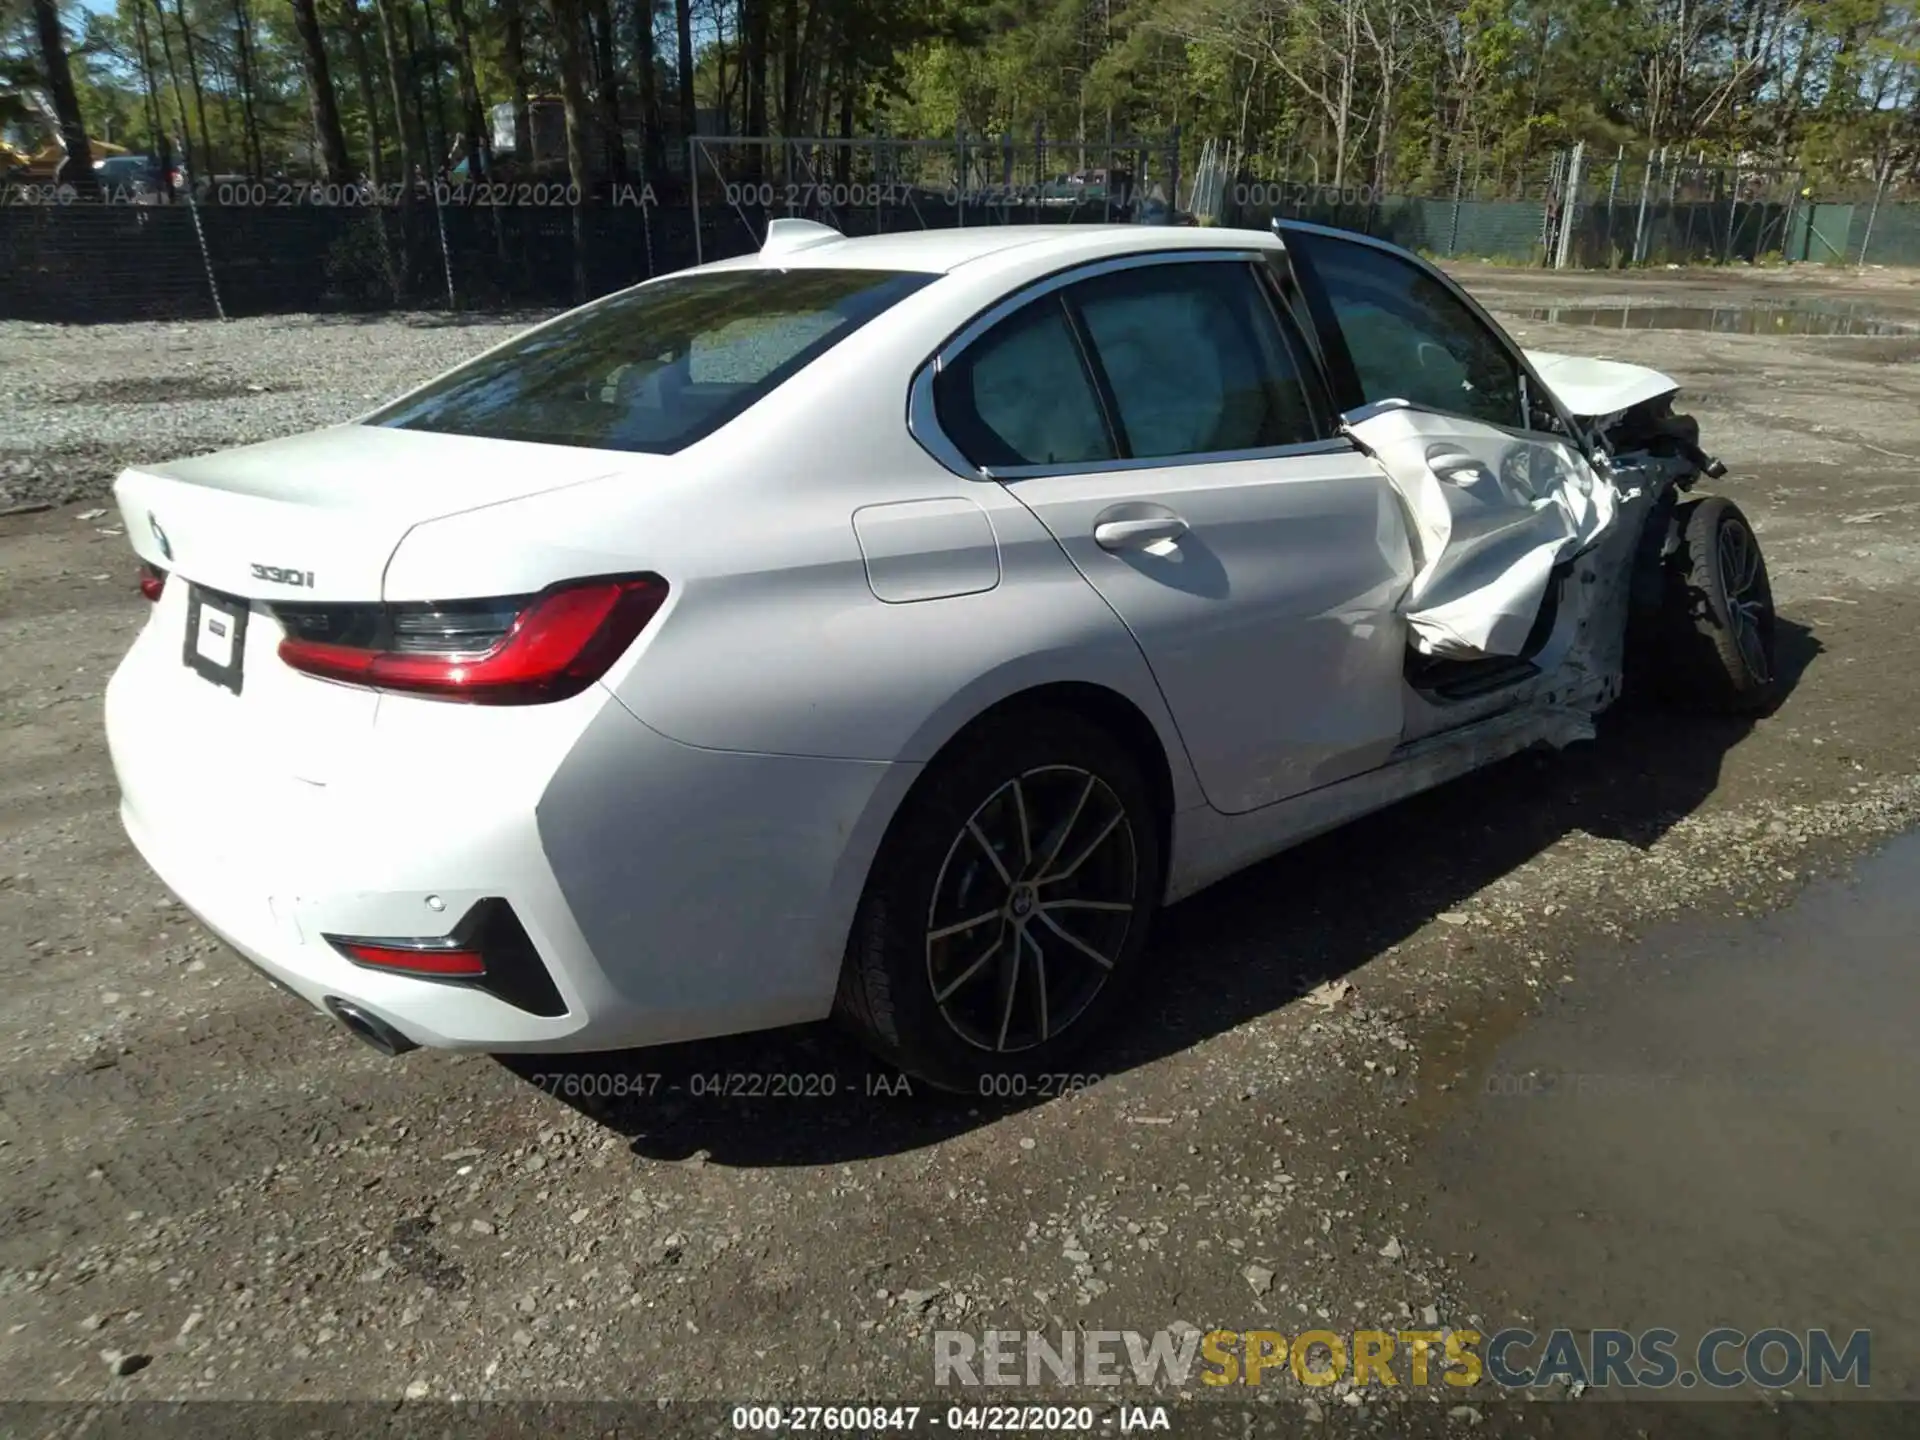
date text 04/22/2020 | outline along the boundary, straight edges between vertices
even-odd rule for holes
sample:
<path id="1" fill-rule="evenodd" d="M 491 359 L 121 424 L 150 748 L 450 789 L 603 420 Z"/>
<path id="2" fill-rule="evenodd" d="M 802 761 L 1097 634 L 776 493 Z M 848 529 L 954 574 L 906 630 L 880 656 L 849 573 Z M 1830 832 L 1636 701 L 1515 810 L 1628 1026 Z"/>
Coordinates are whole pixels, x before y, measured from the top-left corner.
<path id="1" fill-rule="evenodd" d="M 604 1070 L 566 1070 L 536 1073 L 526 1077 L 537 1087 L 564 1099 L 642 1099 L 668 1095 L 698 1099 L 787 1099 L 810 1100 L 911 1098 L 916 1093 L 912 1080 L 903 1073 L 876 1069 L 849 1076 L 832 1071 L 704 1071 L 676 1073 Z M 1046 1099 L 1073 1094 L 1096 1085 L 1103 1078 L 1096 1073 L 1063 1072 L 1034 1075 L 1007 1074 L 982 1076 L 976 1089 L 983 1099 Z M 1164 1123 L 1149 1117 L 1139 1123 Z"/>
<path id="2" fill-rule="evenodd" d="M 745 1432 L 789 1432 L 852 1433 L 864 1436 L 935 1431 L 963 1433 L 1068 1433 L 1163 1431 L 1171 1429 L 1166 1407 L 1157 1405 L 1122 1406 L 985 1404 L 932 1407 L 913 1405 L 761 1405 L 737 1405 L 731 1413 L 732 1429 Z"/>

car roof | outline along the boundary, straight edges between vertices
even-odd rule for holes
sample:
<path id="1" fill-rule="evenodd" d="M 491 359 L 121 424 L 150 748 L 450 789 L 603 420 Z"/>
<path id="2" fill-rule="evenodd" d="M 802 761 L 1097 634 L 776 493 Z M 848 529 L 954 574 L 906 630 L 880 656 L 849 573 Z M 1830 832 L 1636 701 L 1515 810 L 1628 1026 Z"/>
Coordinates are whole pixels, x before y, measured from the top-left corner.
<path id="1" fill-rule="evenodd" d="M 1134 253 L 1195 249 L 1283 249 L 1280 239 L 1268 231 L 1105 224 L 1026 225 L 990 223 L 976 226 L 920 230 L 859 237 L 821 238 L 800 248 L 778 249 L 717 263 L 705 268 L 853 268 L 946 274 L 995 257 L 1044 269 L 1061 268 L 1080 261 Z"/>

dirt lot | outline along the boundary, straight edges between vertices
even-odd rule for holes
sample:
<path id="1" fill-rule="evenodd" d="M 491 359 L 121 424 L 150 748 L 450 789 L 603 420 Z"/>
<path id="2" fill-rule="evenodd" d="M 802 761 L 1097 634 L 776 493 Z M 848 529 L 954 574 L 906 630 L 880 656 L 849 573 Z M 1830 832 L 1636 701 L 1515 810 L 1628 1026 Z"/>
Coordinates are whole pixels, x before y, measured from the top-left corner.
<path id="1" fill-rule="evenodd" d="M 1845 918 L 1912 904 L 1920 862 L 1896 846 L 1849 890 L 1821 881 L 1911 825 L 1919 811 L 1920 339 L 1609 332 L 1511 319 L 1527 345 L 1648 362 L 1679 377 L 1769 555 L 1794 688 L 1779 712 L 1749 727 L 1635 711 L 1611 717 L 1597 743 L 1513 762 L 1256 868 L 1166 915 L 1154 996 L 1099 1058 L 1090 1088 L 970 1106 L 904 1094 L 825 1029 L 625 1057 L 614 1069 L 664 1076 L 645 1099 L 570 1101 L 550 1067 L 420 1053 L 390 1063 L 269 987 L 173 904 L 123 840 L 98 720 L 103 682 L 143 616 L 125 540 L 93 506 L 116 465 L 335 419 L 499 336 L 500 323 L 289 321 L 65 330 L 0 324 L 0 506 L 54 498 L 57 508 L 0 519 L 0 1194 L 0 1398 L 897 1398 L 929 1395 L 933 1329 L 1507 1325 L 1875 1326 L 1874 1392 L 1920 1398 L 1911 1337 L 1915 1165 L 1893 1156 L 1920 1090 L 1905 1044 L 1920 1004 L 1910 926 L 1846 931 Z M 1825 298 L 1920 322 L 1913 277 L 1704 274 L 1594 277 L 1463 271 L 1493 308 Z M 1502 1077 L 1562 1070 L 1613 1077 L 1577 1106 L 1502 1105 Z M 834 1075 L 831 1099 L 715 1099 L 715 1078 L 741 1073 Z M 1625 1082 L 1658 1072 L 1684 1080 L 1654 1111 Z M 1740 1126 L 1765 1113 L 1768 1145 Z"/>

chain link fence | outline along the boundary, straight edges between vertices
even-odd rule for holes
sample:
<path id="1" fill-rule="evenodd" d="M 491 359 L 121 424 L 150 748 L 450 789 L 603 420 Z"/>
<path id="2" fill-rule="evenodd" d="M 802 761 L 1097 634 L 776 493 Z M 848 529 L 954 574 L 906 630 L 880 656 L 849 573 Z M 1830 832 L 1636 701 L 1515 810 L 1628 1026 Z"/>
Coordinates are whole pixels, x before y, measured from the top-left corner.
<path id="1" fill-rule="evenodd" d="M 1747 157 L 1725 159 L 1668 147 L 1632 155 L 1622 147 L 1609 155 L 1578 146 L 1565 153 L 1550 197 L 1544 257 L 1560 268 L 1753 263 L 1920 265 L 1920 195 L 1909 181 L 1895 178 L 1891 162 L 1865 163 L 1851 178 L 1813 180 L 1795 167 Z"/>
<path id="2" fill-rule="evenodd" d="M 697 262 L 694 226 L 686 211 L 614 194 L 577 213 L 570 204 L 452 204 L 428 197 L 406 205 L 43 204 L 0 207 L 0 318 L 57 322 L 240 317 L 265 314 L 433 308 L 472 309 L 569 305 L 578 293 L 603 294 Z"/>
<path id="3" fill-rule="evenodd" d="M 1567 153 L 1562 181 L 1556 192 L 1553 262 L 1560 267 L 1616 267 L 1626 265 L 1761 262 L 1786 258 L 1803 187 L 1798 172 L 1780 167 L 1715 163 L 1668 148 L 1630 159 L 1622 148 L 1610 156 L 1595 156 L 1582 145 Z"/>
<path id="4" fill-rule="evenodd" d="M 1722 161 L 1672 147 L 1634 155 L 1622 147 L 1600 154 L 1583 145 L 1543 155 L 1536 163 L 1490 174 L 1457 163 L 1453 175 L 1413 193 L 1389 193 L 1370 184 L 1290 176 L 1257 155 L 1237 162 L 1231 182 L 1214 184 L 1204 158 L 1195 191 L 1220 196 L 1207 217 L 1215 223 L 1262 227 L 1278 215 L 1376 235 L 1437 257 L 1573 268 L 1750 263 L 1920 264 L 1920 193 L 1892 179 L 1890 165 L 1849 185 L 1811 184 L 1797 169 L 1748 161 Z"/>
<path id="5" fill-rule="evenodd" d="M 1566 155 L 1546 149 L 1534 156 L 1496 166 L 1481 155 L 1439 153 L 1431 158 L 1425 178 L 1393 189 L 1372 182 L 1367 171 L 1331 173 L 1289 155 L 1252 154 L 1231 158 L 1232 173 L 1228 181 L 1195 186 L 1197 194 L 1218 197 L 1204 212 L 1205 222 L 1263 229 L 1276 218 L 1313 222 L 1374 235 L 1439 258 L 1475 258 L 1507 263 L 1537 263 L 1551 250 L 1550 221 L 1557 212 L 1553 197 L 1564 184 Z"/>
<path id="6" fill-rule="evenodd" d="M 801 218 L 828 224 L 850 236 L 996 224 L 1117 223 L 1173 218 L 1173 199 L 1180 187 L 1178 134 L 1150 139 L 971 136 L 963 133 L 942 138 L 861 137 L 857 138 L 699 137 L 689 141 L 690 213 L 694 217 L 698 260 L 710 260 L 756 250 L 771 218 Z"/>
<path id="7" fill-rule="evenodd" d="M 991 224 L 1130 223 L 1265 227 L 1280 216 L 1381 236 L 1431 256 L 1561 268 L 1770 262 L 1920 265 L 1920 195 L 1883 165 L 1842 184 L 1812 185 L 1792 169 L 1671 150 L 1598 154 L 1581 145 L 1492 172 L 1459 157 L 1433 181 L 1391 193 L 1345 176 L 1297 175 L 1293 164 L 1212 141 L 1195 146 L 1184 169 L 1179 133 L 1153 137 L 695 137 L 669 180 L 601 186 L 580 208 L 570 185 L 424 185 L 408 198 L 298 185 L 225 185 L 187 202 L 146 205 L 82 202 L 54 193 L 9 192 L 0 208 L 0 318 L 63 322 L 414 308 L 475 309 L 564 305 L 695 264 L 755 250 L 773 217 L 812 218 L 854 235 Z"/>

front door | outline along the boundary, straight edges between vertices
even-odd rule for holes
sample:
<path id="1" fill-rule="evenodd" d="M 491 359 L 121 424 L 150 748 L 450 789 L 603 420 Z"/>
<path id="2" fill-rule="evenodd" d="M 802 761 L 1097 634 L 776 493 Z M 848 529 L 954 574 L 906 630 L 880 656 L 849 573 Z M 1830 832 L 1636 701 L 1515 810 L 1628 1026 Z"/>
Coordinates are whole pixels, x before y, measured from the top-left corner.
<path id="1" fill-rule="evenodd" d="M 1285 236 L 1320 331 L 1349 432 L 1377 457 L 1408 507 L 1418 568 L 1404 608 L 1416 650 L 1449 658 L 1511 657 L 1521 654 L 1547 597 L 1555 565 L 1594 541 L 1613 520 L 1616 494 L 1564 433 L 1548 397 L 1494 327 L 1439 278 L 1403 255 L 1355 240 L 1311 232 Z"/>

